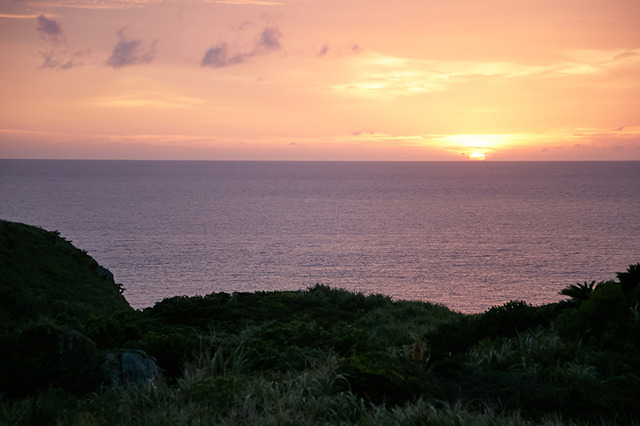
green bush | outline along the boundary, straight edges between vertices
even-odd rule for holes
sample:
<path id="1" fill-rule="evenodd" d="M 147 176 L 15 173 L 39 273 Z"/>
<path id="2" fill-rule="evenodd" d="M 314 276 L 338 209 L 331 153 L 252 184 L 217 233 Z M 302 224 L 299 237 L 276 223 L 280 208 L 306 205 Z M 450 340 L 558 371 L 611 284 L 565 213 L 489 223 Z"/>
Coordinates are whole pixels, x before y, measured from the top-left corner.
<path id="1" fill-rule="evenodd" d="M 354 354 L 344 360 L 341 372 L 348 381 L 350 391 L 376 404 L 387 404 L 395 406 L 414 399 L 426 389 L 429 382 L 419 364 L 413 362 L 404 358 L 384 353 L 367 352 L 358 354 Z"/>
<path id="2" fill-rule="evenodd" d="M 620 272 L 616 274 L 619 281 L 621 285 L 623 293 L 630 296 L 632 295 L 633 299 L 629 303 L 636 303 L 638 302 L 636 290 L 640 287 L 640 263 L 638 264 L 634 264 L 629 266 L 625 272 Z"/>
<path id="3" fill-rule="evenodd" d="M 588 343 L 602 347 L 612 345 L 616 347 L 620 346 L 625 336 L 630 315 L 620 283 L 609 281 L 600 283 L 595 289 L 589 299 L 584 301 L 575 309 L 565 311 L 557 318 L 558 329 L 565 337 L 575 339 L 585 339 Z"/>

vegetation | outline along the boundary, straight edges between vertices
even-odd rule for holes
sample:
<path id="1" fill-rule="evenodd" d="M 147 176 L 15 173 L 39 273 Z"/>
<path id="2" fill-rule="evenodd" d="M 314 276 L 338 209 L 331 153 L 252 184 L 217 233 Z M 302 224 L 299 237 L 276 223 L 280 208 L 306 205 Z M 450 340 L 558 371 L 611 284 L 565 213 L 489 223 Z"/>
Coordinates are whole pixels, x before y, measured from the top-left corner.
<path id="1" fill-rule="evenodd" d="M 90 258 L 53 233 L 7 222 L 0 225 L 1 239 L 3 326 L 0 344 L 5 349 L 0 364 L 0 423 L 104 425 L 113 424 L 211 424 L 222 425 L 347 424 L 376 425 L 639 424 L 640 410 L 636 397 L 640 382 L 640 264 L 631 266 L 610 282 L 572 285 L 561 291 L 569 300 L 537 307 L 516 300 L 478 314 L 464 315 L 433 303 L 396 301 L 381 295 L 366 295 L 320 285 L 299 291 L 241 293 L 169 298 L 139 312 L 122 305 L 118 288 L 112 283 L 94 280 Z M 105 352 L 120 348 L 141 349 L 154 356 L 163 370 L 162 377 L 150 383 L 112 388 L 100 383 L 97 366 Z M 94 295 L 84 295 L 101 289 L 105 303 L 92 303 Z M 30 257 L 30 268 L 6 267 L 24 261 L 23 256 Z M 65 353 L 60 342 L 74 341 L 74 351 Z M 55 242 L 34 254 L 33 246 L 44 247 L 44 238 Z M 87 283 L 84 290 L 71 290 L 71 283 Z M 76 256 L 83 261 L 63 264 Z M 43 273 L 48 268 L 61 273 Z"/>
<path id="2" fill-rule="evenodd" d="M 47 231 L 37 227 L 0 220 L 0 269 L 2 273 L 0 289 L 0 324 L 11 325 L 24 319 L 48 318 L 62 315 L 82 319 L 97 313 L 132 310 L 122 294 L 122 287 L 114 282 L 112 276 L 84 251 L 76 249 L 70 242 L 61 237 L 57 231 Z"/>

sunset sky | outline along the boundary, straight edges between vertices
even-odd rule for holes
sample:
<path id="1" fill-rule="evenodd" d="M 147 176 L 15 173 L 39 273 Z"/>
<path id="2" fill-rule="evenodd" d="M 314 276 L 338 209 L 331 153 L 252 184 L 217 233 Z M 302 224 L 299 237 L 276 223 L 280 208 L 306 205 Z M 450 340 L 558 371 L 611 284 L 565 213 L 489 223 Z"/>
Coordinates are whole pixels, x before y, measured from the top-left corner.
<path id="1" fill-rule="evenodd" d="M 497 160 L 640 160 L 640 2 L 636 0 L 384 0 L 0 0 L 0 158 L 190 159 L 197 160 Z"/>

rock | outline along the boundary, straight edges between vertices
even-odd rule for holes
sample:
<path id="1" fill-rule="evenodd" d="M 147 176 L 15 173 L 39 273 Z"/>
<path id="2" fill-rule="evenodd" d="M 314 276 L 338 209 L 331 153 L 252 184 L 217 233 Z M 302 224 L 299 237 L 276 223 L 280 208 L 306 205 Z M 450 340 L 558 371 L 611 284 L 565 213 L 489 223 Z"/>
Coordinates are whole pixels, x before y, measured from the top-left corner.
<path id="1" fill-rule="evenodd" d="M 96 265 L 95 267 L 95 271 L 98 276 L 103 279 L 109 282 L 110 283 L 115 283 L 115 281 L 114 276 L 112 272 L 106 268 L 101 266 L 102 265 Z"/>
<path id="2" fill-rule="evenodd" d="M 28 324 L 22 329 L 11 334 L 4 335 L 1 343 L 3 352 L 0 358 L 0 389 L 11 395 L 23 395 L 35 390 L 53 386 L 59 387 L 73 391 L 84 391 L 95 388 L 96 368 L 99 364 L 98 350 L 92 340 L 75 330 L 47 322 Z"/>
<path id="3" fill-rule="evenodd" d="M 129 384 L 139 384 L 151 381 L 159 375 L 159 369 L 156 360 L 141 350 L 130 350 L 107 354 L 102 365 L 102 371 L 104 379 L 109 385 L 114 386 Z"/>
<path id="4" fill-rule="evenodd" d="M 119 293 L 122 295 L 125 289 L 122 284 L 116 282 L 113 273 L 108 269 L 96 263 L 95 268 L 95 272 L 98 277 L 104 280 L 108 283 L 113 285 L 117 288 Z"/>

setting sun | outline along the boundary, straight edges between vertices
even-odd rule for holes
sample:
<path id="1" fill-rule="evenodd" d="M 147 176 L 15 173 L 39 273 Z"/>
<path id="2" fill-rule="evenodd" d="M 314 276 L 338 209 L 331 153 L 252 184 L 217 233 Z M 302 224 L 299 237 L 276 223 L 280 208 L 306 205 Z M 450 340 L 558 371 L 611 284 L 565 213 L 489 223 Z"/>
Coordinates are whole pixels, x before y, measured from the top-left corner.
<path id="1" fill-rule="evenodd" d="M 470 154 L 469 159 L 471 160 L 482 161 L 486 159 L 485 155 L 482 153 L 477 151 Z"/>

